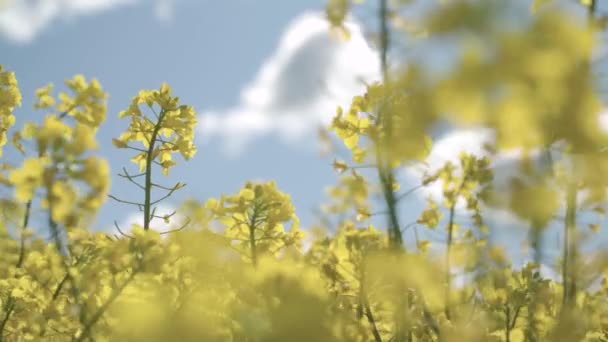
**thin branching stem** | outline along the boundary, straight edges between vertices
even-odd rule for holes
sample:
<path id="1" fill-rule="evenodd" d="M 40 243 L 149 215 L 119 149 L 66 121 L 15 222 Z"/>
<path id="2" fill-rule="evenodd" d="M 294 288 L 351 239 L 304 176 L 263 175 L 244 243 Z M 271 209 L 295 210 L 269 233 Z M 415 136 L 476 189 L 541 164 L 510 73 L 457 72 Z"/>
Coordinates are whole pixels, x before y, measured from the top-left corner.
<path id="1" fill-rule="evenodd" d="M 28 226 L 30 217 L 32 204 L 32 200 L 29 200 L 26 205 L 23 221 L 20 234 L 20 241 L 19 256 L 16 267 L 20 269 L 24 261 L 25 255 L 25 235 L 27 227 Z"/>
<path id="2" fill-rule="evenodd" d="M 408 190 L 402 194 L 398 196 L 397 195 L 396 201 L 399 201 L 405 198 L 410 195 L 416 191 L 420 189 L 425 185 L 421 184 L 416 186 L 415 186 Z"/>
<path id="3" fill-rule="evenodd" d="M 164 235 L 180 231 L 186 228 L 190 222 L 191 222 L 189 218 L 187 218 L 185 223 L 180 226 L 180 227 L 166 231 L 158 233 L 161 235 Z"/>
<path id="4" fill-rule="evenodd" d="M 171 187 L 168 187 L 160 185 L 155 183 L 151 183 L 151 185 L 157 188 L 168 191 L 174 191 L 182 188 L 186 186 L 186 185 L 187 184 L 178 182 L 175 186 Z"/>
<path id="5" fill-rule="evenodd" d="M 108 299 L 91 317 L 91 318 L 83 322 L 82 333 L 77 337 L 72 340 L 78 342 L 86 340 L 90 336 L 91 330 L 94 326 L 108 309 L 111 305 L 122 293 L 125 288 L 131 283 L 135 276 L 138 272 L 138 270 L 133 270 L 127 279 L 117 288 L 113 291 L 111 295 Z"/>
<path id="6" fill-rule="evenodd" d="M 109 194 L 108 197 L 118 202 L 126 204 L 138 206 L 139 207 L 144 205 L 143 203 L 133 202 L 125 200 L 120 199 L 113 195 Z"/>
<path id="7" fill-rule="evenodd" d="M 4 308 L 5 312 L 4 316 L 0 322 L 0 342 L 4 340 L 4 332 L 6 328 L 6 326 L 15 308 L 15 301 L 13 297 L 11 295 L 7 301 L 7 302 Z"/>

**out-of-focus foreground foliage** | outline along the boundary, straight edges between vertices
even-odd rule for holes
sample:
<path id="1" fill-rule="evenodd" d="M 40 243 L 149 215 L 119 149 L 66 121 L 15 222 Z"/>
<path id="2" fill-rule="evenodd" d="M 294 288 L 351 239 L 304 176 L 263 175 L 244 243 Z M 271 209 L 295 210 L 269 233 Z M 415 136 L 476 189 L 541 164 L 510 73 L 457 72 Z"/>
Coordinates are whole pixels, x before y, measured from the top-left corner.
<path id="1" fill-rule="evenodd" d="M 175 215 L 156 216 L 156 205 L 185 185 L 163 186 L 156 179 L 155 167 L 167 178 L 177 153 L 187 160 L 195 155 L 194 137 L 196 114 L 191 106 L 182 105 L 165 83 L 158 90 L 142 90 L 118 117 L 130 119 L 128 129 L 112 142 L 118 148 L 132 151 L 138 174 L 123 169 L 122 180 L 142 191 L 141 198 L 119 199 L 109 194 L 109 166 L 97 153 L 95 133 L 106 117 L 106 94 L 98 82 L 79 75 L 65 82 L 65 91 L 55 94 L 52 84 L 37 90 L 35 109 L 44 115 L 39 123 L 27 122 L 18 127 L 12 111 L 22 103 L 15 74 L 0 68 L 0 145 L 20 151 L 25 157 L 19 166 L 3 161 L 0 182 L 15 194 L 1 200 L 3 218 L 0 222 L 0 340 L 99 341 L 604 341 L 608 340 L 607 256 L 582 252 L 579 247 L 590 230 L 576 223 L 579 214 L 591 210 L 603 213 L 608 177 L 607 137 L 597 122 L 602 105 L 590 61 L 599 22 L 593 18 L 595 2 L 586 0 L 590 18 L 572 16 L 545 2 L 535 2 L 533 15 L 505 1 L 442 1 L 414 24 L 431 44 L 450 41 L 460 48 L 448 71 L 438 73 L 412 60 L 388 68 L 386 57 L 390 36 L 401 34 L 394 26 L 407 2 L 380 2 L 380 44 L 384 77 L 354 99 L 350 108 L 339 108 L 330 128 L 352 153 L 352 162 L 335 159 L 334 167 L 341 175 L 325 208 L 327 218 L 307 232 L 301 228 L 289 196 L 278 189 L 276 183 L 248 183 L 237 193 L 201 202 L 188 200 Z M 441 183 L 442 201 L 429 201 L 414 223 L 432 230 L 445 230 L 445 248 L 424 240 L 408 241 L 403 233 L 413 225 L 402 225 L 400 200 L 410 192 L 397 184 L 400 169 L 425 160 L 432 144 L 428 132 L 439 123 L 487 127 L 495 133 L 495 143 L 488 147 L 488 157 L 462 153 L 458 163 L 448 163 L 420 179 L 421 187 Z M 485 208 L 506 209 L 528 223 L 532 261 L 521 267 L 510 262 L 510 251 L 487 240 L 494 227 L 485 218 Z M 112 235 L 87 229 L 107 196 L 143 211 L 144 224 Z M 562 220 L 564 240 L 559 280 L 541 277 L 543 231 L 555 220 Z M 492 154 L 511 149 L 521 151 L 521 169 L 507 185 L 494 183 Z M 346 0 L 330 0 L 327 13 L 330 24 L 342 31 L 351 3 Z M 176 229 L 160 232 L 154 228 L 154 217 L 174 223 Z M 552 156 L 549 168 L 533 161 L 539 155 Z M 34 209 L 41 208 L 44 219 L 34 220 Z M 386 224 L 371 219 L 386 216 Z M 591 231 L 601 228 L 592 222 Z"/>

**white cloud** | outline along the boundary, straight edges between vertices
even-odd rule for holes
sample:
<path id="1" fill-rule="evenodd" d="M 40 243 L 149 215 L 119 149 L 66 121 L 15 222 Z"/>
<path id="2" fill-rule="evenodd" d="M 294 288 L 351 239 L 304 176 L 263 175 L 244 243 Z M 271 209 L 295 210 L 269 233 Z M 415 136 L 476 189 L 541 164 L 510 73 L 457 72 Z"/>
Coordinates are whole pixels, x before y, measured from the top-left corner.
<path id="1" fill-rule="evenodd" d="M 378 79 L 379 71 L 377 54 L 368 45 L 357 23 L 351 21 L 347 23 L 351 33 L 351 40 L 343 41 L 331 37 L 328 22 L 321 13 L 305 13 L 292 21 L 285 30 L 274 53 L 264 62 L 253 81 L 242 89 L 239 103 L 232 108 L 204 113 L 200 119 L 202 136 L 206 138 L 218 135 L 226 145 L 227 151 L 233 155 L 242 151 L 246 144 L 256 137 L 277 133 L 282 140 L 289 142 L 298 141 L 305 137 L 320 124 L 328 125 L 338 105 L 348 105 L 353 96 L 364 91 L 363 79 L 367 82 Z"/>
<path id="2" fill-rule="evenodd" d="M 608 108 L 604 108 L 600 113 L 598 117 L 599 125 L 600 128 L 603 132 L 608 133 Z"/>
<path id="3" fill-rule="evenodd" d="M 169 22 L 173 20 L 174 14 L 174 0 L 157 0 L 154 8 L 156 16 L 160 21 L 165 22 Z"/>
<path id="4" fill-rule="evenodd" d="M 425 173 L 431 173 L 440 168 L 448 161 L 458 166 L 459 162 L 459 156 L 461 152 L 473 154 L 479 157 L 488 156 L 488 152 L 484 149 L 484 145 L 493 141 L 493 133 L 490 128 L 466 128 L 454 129 L 446 133 L 436 140 L 426 161 L 426 165 L 418 164 L 405 169 L 404 175 L 409 182 L 414 184 L 419 183 Z M 521 151 L 511 150 L 499 153 L 491 159 L 494 176 L 494 184 L 499 187 L 506 184 L 509 179 L 517 173 L 517 161 L 521 156 Z M 486 217 L 490 217 L 495 221 L 514 226 L 522 226 L 522 221 L 508 211 L 498 208 L 483 207 Z M 416 192 L 421 199 L 431 198 L 438 203 L 442 203 L 443 197 L 442 182 L 439 180 L 424 187 Z M 466 203 L 462 200 L 457 202 L 456 211 L 460 213 L 466 212 Z"/>
<path id="5" fill-rule="evenodd" d="M 483 149 L 484 144 L 493 142 L 493 135 L 491 130 L 487 128 L 466 128 L 464 129 L 454 129 L 448 132 L 435 141 L 425 165 L 416 165 L 405 169 L 405 177 L 412 183 L 419 183 L 425 172 L 432 172 L 443 166 L 445 162 L 450 161 L 457 165 L 460 152 L 465 152 L 480 156 L 485 156 L 489 154 Z M 522 156 L 521 148 L 500 152 L 492 158 L 492 169 L 494 173 L 494 185 L 499 189 L 508 185 L 511 178 L 519 173 L 519 162 Z M 483 208 L 487 216 L 491 216 L 493 220 L 518 226 L 523 226 L 523 222 L 514 215 L 505 210 L 494 208 Z M 442 184 L 440 180 L 425 187 L 416 193 L 423 199 L 430 198 L 437 202 L 442 202 Z M 604 110 L 598 114 L 598 123 L 602 130 L 608 133 L 608 110 Z M 530 152 L 531 156 L 540 165 L 547 162 L 546 156 L 538 149 Z M 553 160 L 563 160 L 564 156 L 557 151 L 552 151 Z M 465 205 L 464 201 L 459 201 L 456 207 L 457 211 L 465 211 Z M 580 204 L 584 202 L 588 191 L 582 191 L 578 199 Z M 556 147 L 561 146 L 557 142 Z"/>
<path id="6" fill-rule="evenodd" d="M 133 225 L 138 225 L 143 227 L 144 224 L 143 219 L 143 212 L 133 212 L 125 217 L 123 220 L 117 223 L 120 230 L 114 226 L 109 229 L 111 235 L 121 236 L 123 233 L 128 234 L 132 231 Z M 151 220 L 150 227 L 152 229 L 161 232 L 166 232 L 180 227 L 184 222 L 184 217 L 178 212 L 171 216 L 168 224 L 161 218 L 156 217 Z M 166 205 L 159 205 L 155 213 L 155 216 L 171 215 L 176 209 L 175 207 Z"/>
<path id="7" fill-rule="evenodd" d="M 17 42 L 23 43 L 27 43 L 33 40 L 41 33 L 59 20 L 72 19 L 80 16 L 96 14 L 127 5 L 133 5 L 143 0 L 8 0 L 8 4 L 0 8 L 0 35 Z M 172 15 L 172 4 L 173 0 L 156 0 L 156 6 L 155 12 L 159 19 L 164 20 L 169 19 Z"/>
<path id="8" fill-rule="evenodd" d="M 412 182 L 419 182 L 426 172 L 433 172 L 441 167 L 448 161 L 458 165 L 459 155 L 462 152 L 472 153 L 478 156 L 482 156 L 487 155 L 483 148 L 484 143 L 490 142 L 492 138 L 492 133 L 490 129 L 482 128 L 468 128 L 466 129 L 457 129 L 445 134 L 434 142 L 433 146 L 424 166 L 419 164 L 406 168 L 405 176 Z M 431 197 L 434 201 L 441 201 L 442 195 L 442 185 L 440 180 L 425 187 L 418 193 L 425 198 Z M 464 206 L 461 202 L 459 205 Z"/>

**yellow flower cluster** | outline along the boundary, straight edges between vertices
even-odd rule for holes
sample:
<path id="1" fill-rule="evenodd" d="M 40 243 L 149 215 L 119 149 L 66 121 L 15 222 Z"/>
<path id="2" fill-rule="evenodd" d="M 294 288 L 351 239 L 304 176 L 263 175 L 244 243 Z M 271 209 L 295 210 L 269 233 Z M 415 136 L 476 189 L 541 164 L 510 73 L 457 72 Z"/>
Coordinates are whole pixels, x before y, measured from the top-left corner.
<path id="1" fill-rule="evenodd" d="M 408 161 L 424 159 L 430 151 L 432 142 L 429 136 L 423 133 L 430 127 L 437 115 L 429 101 L 430 96 L 421 85 L 422 77 L 418 72 L 412 71 L 405 74 L 399 79 L 387 84 L 375 84 L 368 86 L 365 96 L 355 96 L 349 109 L 346 113 L 339 107 L 330 127 L 351 151 L 353 160 L 358 163 L 363 163 L 370 153 L 376 153 L 377 147 L 392 166 L 396 167 Z M 368 144 L 361 140 L 362 136 L 367 138 Z M 408 100 L 411 96 L 417 101 Z"/>
<path id="2" fill-rule="evenodd" d="M 288 195 L 278 190 L 275 183 L 271 182 L 256 184 L 249 182 L 235 195 L 223 196 L 218 200 L 213 198 L 208 200 L 204 207 L 210 210 L 214 218 L 219 220 L 224 227 L 228 239 L 235 242 L 235 246 L 244 257 L 256 264 L 260 256 L 265 254 L 276 255 L 287 247 L 299 250 L 303 234 L 299 229 L 299 220 L 295 214 L 295 210 Z M 285 229 L 284 223 L 293 221 L 288 233 Z"/>
<path id="3" fill-rule="evenodd" d="M 163 84 L 159 90 L 142 90 L 138 95 L 134 97 L 129 107 L 118 115 L 121 118 L 129 116 L 131 120 L 128 130 L 120 135 L 119 139 L 113 139 L 114 145 L 119 148 L 128 148 L 130 142 L 139 142 L 146 148 L 132 158 L 133 162 L 139 165 L 140 171 L 145 170 L 148 164 L 156 160 L 162 166 L 163 174 L 167 176 L 169 169 L 176 164 L 172 159 L 172 154 L 176 152 L 180 153 L 184 159 L 189 160 L 196 152 L 196 148 L 193 142 L 195 128 L 197 121 L 193 107 L 179 104 L 179 98 L 171 95 L 171 89 L 167 84 Z M 139 106 L 144 104 L 155 114 L 153 120 L 143 114 Z M 154 106 L 159 108 L 158 114 Z"/>
<path id="4" fill-rule="evenodd" d="M 334 215 L 339 214 L 347 214 L 350 209 L 355 209 L 357 221 L 368 219 L 371 215 L 370 210 L 370 205 L 368 201 L 369 193 L 369 186 L 367 179 L 353 169 L 352 168 L 350 174 L 341 175 L 337 185 L 328 188 L 326 192 L 333 202 L 325 206 L 327 212 Z"/>
<path id="5" fill-rule="evenodd" d="M 597 126 L 598 93 L 593 89 L 588 62 L 592 35 L 575 20 L 554 11 L 540 11 L 515 29 L 503 29 L 506 2 L 464 0 L 443 2 L 421 20 L 430 38 L 451 39 L 465 36 L 462 55 L 450 70 L 432 75 L 415 61 L 393 72 L 384 83 L 371 84 L 364 95 L 355 97 L 347 112 L 339 111 L 331 127 L 352 153 L 354 167 L 337 158 L 332 165 L 339 174 L 338 184 L 328 190 L 330 201 L 311 234 L 303 235 L 291 198 L 272 182 L 248 182 L 238 192 L 202 203 L 191 199 L 178 210 L 184 225 L 163 233 L 149 228 L 153 217 L 169 221 L 175 213 L 159 216 L 153 206 L 183 187 L 183 182 L 167 188 L 152 181 L 152 164 L 159 164 L 167 175 L 175 151 L 188 160 L 194 155 L 195 111 L 172 96 L 169 86 L 140 92 L 120 117 L 130 116 L 129 129 L 112 142 L 118 147 L 138 151 L 133 160 L 145 174 L 118 174 L 144 190 L 144 201 L 121 201 L 142 210 L 145 224 L 116 235 L 88 230 L 91 219 L 104 201 L 109 187 L 108 163 L 90 153 L 98 146 L 94 136 L 106 113 L 106 95 L 97 81 L 78 76 L 66 82 L 67 92 L 54 97 L 52 84 L 37 90 L 35 108 L 46 112 L 40 123 L 28 122 L 13 135 L 13 145 L 26 156 L 20 167 L 2 165 L 8 176 L 1 183 L 15 188 L 14 196 L 0 199 L 0 341 L 342 341 L 605 341 L 608 329 L 608 258 L 604 252 L 594 253 L 578 249 L 586 235 L 580 224 L 601 231 L 601 224 L 576 215 L 587 208 L 605 214 L 606 172 L 608 160 L 601 150 L 606 138 Z M 425 133 L 443 121 L 486 125 L 496 133 L 496 148 L 517 147 L 524 151 L 522 169 L 508 185 L 494 184 L 492 159 L 461 153 L 460 158 L 426 174 L 417 188 L 440 181 L 443 203 L 430 200 L 416 221 L 401 227 L 398 220 L 413 210 L 400 202 L 411 190 L 398 197 L 400 175 L 396 166 L 425 158 L 431 144 Z M 518 252 L 488 238 L 497 231 L 484 212 L 492 204 L 529 222 L 534 262 L 513 263 L 510 256 Z M 560 215 L 562 191 L 566 200 L 563 256 L 555 260 L 561 276 L 546 276 L 552 265 L 543 252 L 541 230 Z M 2 145 L 15 121 L 13 111 L 22 102 L 15 75 L 0 68 L 0 129 Z M 330 0 L 327 14 L 332 26 L 341 26 L 353 1 Z M 377 192 L 367 168 L 377 172 L 390 223 L 376 220 Z M 544 170 L 533 162 L 534 150 L 562 151 Z M 418 223 L 432 229 L 445 224 L 447 240 L 439 230 L 418 232 Z M 167 196 L 153 201 L 151 191 L 154 187 L 168 191 Z M 395 246 L 395 231 L 402 233 L 404 245 Z M 461 222 L 461 212 L 471 213 L 470 221 Z M 152 113 L 147 117 L 139 108 L 145 104 Z M 40 207 L 46 218 L 39 221 Z"/>
<path id="6" fill-rule="evenodd" d="M 91 214 L 98 210 L 105 201 L 109 187 L 109 167 L 105 160 L 86 153 L 97 148 L 95 134 L 100 124 L 105 120 L 107 95 L 95 79 L 88 82 L 81 74 L 65 82 L 72 95 L 63 92 L 59 94 L 59 103 L 51 94 L 53 87 L 49 85 L 36 91 L 38 100 L 34 108 L 55 111 L 47 114 L 40 125 L 33 122 L 26 123 L 22 129 L 14 134 L 13 143 L 21 152 L 25 153 L 22 141 L 26 139 L 35 143 L 37 157 L 25 159 L 21 167 L 11 171 L 8 179 L 15 188 L 16 198 L 22 202 L 28 202 L 32 200 L 37 189 L 46 189 L 46 194 L 43 200 L 43 206 L 51 210 L 51 218 L 56 222 L 71 227 L 76 226 L 82 210 Z M 89 188 L 85 194 L 80 194 L 74 181 L 83 183 Z M 72 127 L 64 121 L 70 116 L 76 121 Z"/>
<path id="7" fill-rule="evenodd" d="M 5 71 L 1 65 L 0 68 L 0 148 L 6 144 L 7 138 L 7 132 L 9 128 L 15 124 L 15 117 L 13 113 L 14 108 L 21 105 L 21 95 L 14 72 Z M 2 154 L 2 149 L 0 149 L 0 157 Z"/>

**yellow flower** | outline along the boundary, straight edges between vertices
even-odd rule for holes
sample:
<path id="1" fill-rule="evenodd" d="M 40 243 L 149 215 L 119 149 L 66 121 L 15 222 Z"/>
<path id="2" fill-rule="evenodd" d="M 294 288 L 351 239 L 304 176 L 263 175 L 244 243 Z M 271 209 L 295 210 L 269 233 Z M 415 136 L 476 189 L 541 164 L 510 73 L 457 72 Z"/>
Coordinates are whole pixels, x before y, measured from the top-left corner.
<path id="1" fill-rule="evenodd" d="M 32 199 L 35 189 L 43 185 L 43 174 L 44 168 L 47 164 L 47 159 L 43 158 L 31 158 L 25 160 L 21 168 L 11 171 L 9 175 L 9 180 L 15 187 L 15 195 L 19 201 L 25 202 Z"/>
<path id="2" fill-rule="evenodd" d="M 419 217 L 416 222 L 420 224 L 423 224 L 430 228 L 436 228 L 442 216 L 441 212 L 439 211 L 437 203 L 429 199 L 428 202 L 428 208 L 423 211 Z"/>
<path id="3" fill-rule="evenodd" d="M 96 157 L 91 156 L 84 160 L 83 170 L 79 174 L 80 178 L 86 182 L 93 190 L 93 192 L 100 193 L 104 195 L 107 190 L 109 186 L 110 177 L 110 173 L 109 166 L 106 160 Z"/>
<path id="4" fill-rule="evenodd" d="M 76 75 L 70 80 L 66 80 L 65 83 L 74 95 L 70 96 L 64 92 L 59 93 L 59 98 L 60 102 L 57 106 L 57 110 L 62 113 L 66 113 L 75 118 L 78 122 L 95 128 L 99 126 L 105 119 L 107 108 L 106 103 L 107 95 L 103 90 L 99 82 L 93 78 L 88 84 L 83 75 Z"/>
<path id="5" fill-rule="evenodd" d="M 66 151 L 76 156 L 83 154 L 85 151 L 94 149 L 97 147 L 97 143 L 95 139 L 95 133 L 92 127 L 83 124 L 77 123 L 73 133 L 72 141 L 66 146 Z"/>
<path id="6" fill-rule="evenodd" d="M 161 158 L 157 161 L 163 168 L 163 174 L 167 174 L 170 167 L 176 164 L 170 159 L 170 153 L 179 152 L 186 161 L 196 154 L 196 148 L 193 143 L 196 123 L 196 114 L 193 107 L 184 105 L 178 106 L 179 98 L 171 96 L 171 88 L 163 82 L 159 90 L 142 90 L 135 96 L 127 109 L 119 113 L 119 118 L 130 116 L 131 120 L 128 130 L 122 133 L 119 138 L 112 141 L 117 148 L 126 148 L 130 142 L 140 142 L 146 151 L 139 154 L 131 159 L 135 163 L 139 164 L 140 170 L 144 170 L 146 166 L 146 156 L 152 143 L 156 144 L 152 149 L 152 161 Z M 155 104 L 160 108 L 160 113 L 155 112 L 155 116 L 152 120 L 144 116 L 138 107 L 144 103 L 153 110 Z M 162 154 L 157 147 L 161 144 Z"/>
<path id="7" fill-rule="evenodd" d="M 166 176 L 168 175 L 169 169 L 171 167 L 177 164 L 174 161 L 170 160 L 166 160 L 160 163 L 162 167 L 162 174 Z"/>
<path id="8" fill-rule="evenodd" d="M 36 96 L 38 99 L 37 103 L 34 106 L 35 109 L 45 109 L 50 108 L 56 104 L 55 100 L 50 94 L 53 88 L 53 84 L 49 83 L 47 86 L 40 88 L 36 90 Z"/>
<path id="9" fill-rule="evenodd" d="M 48 144 L 57 140 L 63 140 L 67 138 L 71 134 L 72 129 L 64 123 L 56 115 L 52 114 L 45 117 L 43 125 L 39 128 L 37 136 L 40 142 L 45 146 L 49 145 Z"/>
<path id="10" fill-rule="evenodd" d="M 65 223 L 67 218 L 71 215 L 77 196 L 75 191 L 70 184 L 64 181 L 57 181 L 53 183 L 51 191 L 51 202 L 52 200 L 51 213 L 52 219 L 56 222 L 61 223 Z"/>
<path id="11" fill-rule="evenodd" d="M 2 65 L 0 65 L 0 147 L 4 146 L 7 140 L 6 134 L 10 127 L 14 126 L 15 120 L 13 113 L 14 108 L 21 105 L 21 94 L 17 86 L 17 81 L 14 73 L 5 71 L 4 70 Z M 2 154 L 2 149 L 0 149 L 0 157 Z"/>

